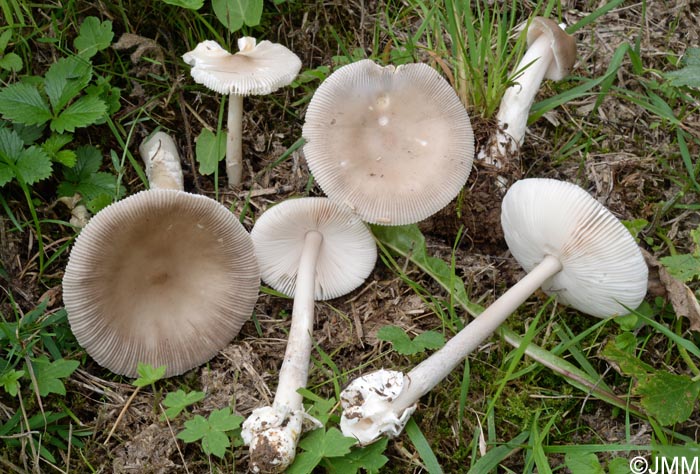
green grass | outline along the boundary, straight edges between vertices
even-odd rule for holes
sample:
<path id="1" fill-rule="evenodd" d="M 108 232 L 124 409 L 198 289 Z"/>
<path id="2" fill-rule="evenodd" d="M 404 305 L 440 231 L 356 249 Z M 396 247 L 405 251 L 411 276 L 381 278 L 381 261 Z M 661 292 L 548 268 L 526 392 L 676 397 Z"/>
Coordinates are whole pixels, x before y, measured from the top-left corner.
<path id="1" fill-rule="evenodd" d="M 583 35 L 627 12 L 620 0 L 611 0 L 593 11 L 566 11 L 555 1 L 493 3 L 479 0 L 381 1 L 375 11 L 361 11 L 360 1 L 337 5 L 312 1 L 265 2 L 260 21 L 229 32 L 208 4 L 194 11 L 161 2 L 110 2 L 101 11 L 83 0 L 57 4 L 9 0 L 0 4 L 0 33 L 13 32 L 2 55 L 12 52 L 22 59 L 21 70 L 0 69 L 0 94 L 21 84 L 46 97 L 51 65 L 76 57 L 89 64 L 92 73 L 67 101 L 50 109 L 52 116 L 40 123 L 2 107 L 0 128 L 21 138 L 22 159 L 32 160 L 32 168 L 14 166 L 0 193 L 0 472 L 105 472 L 127 441 L 109 410 L 118 412 L 133 392 L 139 411 L 128 411 L 136 425 L 156 424 L 178 448 L 171 458 L 194 472 L 246 469 L 237 423 L 241 399 L 211 407 L 217 389 L 203 386 L 198 371 L 168 380 L 152 380 L 134 393 L 131 382 L 97 367 L 74 340 L 60 298 L 60 280 L 77 229 L 68 223 L 71 215 L 57 200 L 70 181 L 93 212 L 148 185 L 136 151 L 140 138 L 158 128 L 175 133 L 183 150 L 189 189 L 220 199 L 249 226 L 263 207 L 286 196 L 318 193 L 301 160 L 303 111 L 318 84 L 339 66 L 366 56 L 387 65 L 418 61 L 430 63 L 449 80 L 479 127 L 495 116 L 504 90 L 514 83 L 515 67 L 526 48 L 524 34 L 515 28 L 535 15 L 577 19 L 567 30 Z M 612 321 L 597 321 L 534 296 L 515 316 L 424 399 L 402 437 L 365 449 L 345 450 L 335 431 L 339 417 L 337 402 L 342 386 L 358 375 L 380 367 L 408 370 L 431 352 L 432 346 L 404 355 L 389 343 L 366 333 L 362 342 L 320 343 L 315 348 L 307 402 L 326 427 L 314 436 L 328 443 L 326 452 L 304 446 L 305 459 L 315 459 L 318 472 L 335 472 L 339 463 L 366 463 L 370 472 L 562 472 L 623 472 L 632 455 L 697 455 L 698 443 L 690 435 L 700 391 L 700 340 L 668 300 L 651 296 L 632 316 Z M 547 174 L 581 182 L 610 201 L 624 218 L 638 219 L 640 243 L 662 260 L 692 294 L 698 292 L 698 223 L 693 217 L 700 207 L 700 132 L 697 128 L 700 94 L 694 79 L 697 50 L 674 51 L 670 42 L 647 43 L 647 10 L 655 5 L 642 3 L 640 23 L 605 53 L 605 66 L 593 70 L 585 55 L 571 78 L 556 84 L 545 84 L 529 120 L 541 141 L 528 142 L 523 152 L 525 175 Z M 253 178 L 249 190 L 238 195 L 226 190 L 219 174 L 199 176 L 194 138 L 205 128 L 222 129 L 222 99 L 192 81 L 180 56 L 204 39 L 214 39 L 232 49 L 240 33 L 292 42 L 302 50 L 305 67 L 295 85 L 269 98 L 251 98 L 247 128 Z M 472 253 L 485 255 L 489 249 L 467 247 L 471 236 L 458 234 L 446 239 L 409 227 L 373 229 L 382 250 L 372 291 L 396 291 L 369 305 L 387 327 L 402 298 L 416 295 L 423 309 L 420 319 L 399 319 L 410 342 L 432 330 L 449 339 L 508 285 L 504 281 L 485 282 L 470 269 Z M 246 334 L 246 345 L 284 336 L 284 320 L 273 320 L 284 300 L 269 290 L 258 310 Z M 75 42 L 88 16 L 109 24 L 114 37 L 92 55 L 82 56 Z M 59 114 L 87 96 L 104 102 L 104 114 L 65 128 Z M 335 301 L 319 305 L 319 312 L 336 323 L 337 332 L 353 333 L 357 319 L 352 304 Z M 136 49 L 116 50 L 111 47 L 124 32 L 155 39 L 156 49 L 144 49 L 137 63 L 128 57 Z M 639 164 L 602 163 L 601 159 L 626 152 L 639 159 Z M 614 169 L 613 182 L 597 181 L 601 163 Z M 260 364 L 263 379 L 275 390 L 273 366 Z M 624 105 L 636 116 L 620 121 L 609 113 Z M 574 119 L 554 127 L 544 117 L 553 113 Z M 676 36 L 681 16 L 662 32 L 666 40 Z M 77 164 L 96 160 L 90 172 L 70 174 Z M 75 81 L 77 68 L 58 81 Z M 497 269 L 502 253 L 486 260 Z M 670 403 L 662 396 L 671 391 L 680 395 Z M 105 435 L 114 425 L 116 434 L 104 445 Z M 203 370 L 221 370 L 221 359 Z M 165 420 L 164 409 L 180 408 Z"/>

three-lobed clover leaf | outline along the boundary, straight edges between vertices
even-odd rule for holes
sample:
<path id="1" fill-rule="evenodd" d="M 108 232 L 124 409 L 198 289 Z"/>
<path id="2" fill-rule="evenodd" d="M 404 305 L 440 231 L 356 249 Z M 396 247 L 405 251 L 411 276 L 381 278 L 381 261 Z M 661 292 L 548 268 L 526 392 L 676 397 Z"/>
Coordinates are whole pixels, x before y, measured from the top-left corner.
<path id="1" fill-rule="evenodd" d="M 139 362 L 137 365 L 137 373 L 140 376 L 131 383 L 137 387 L 142 387 L 152 385 L 165 376 L 166 369 L 165 365 L 155 368 L 151 365 Z"/>
<path id="2" fill-rule="evenodd" d="M 327 432 L 324 428 L 320 428 L 311 432 L 300 441 L 299 446 L 304 452 L 297 455 L 293 463 L 287 470 L 287 474 L 305 474 L 311 472 L 323 459 L 344 456 L 351 452 L 351 447 L 357 443 L 354 438 L 345 437 L 337 428 L 330 428 Z"/>
<path id="3" fill-rule="evenodd" d="M 63 174 L 64 178 L 58 187 L 58 196 L 63 197 L 69 197 L 79 194 L 83 197 L 83 202 L 91 212 L 96 213 L 106 204 L 110 204 L 115 196 L 120 196 L 123 191 L 118 185 L 115 176 L 109 173 L 99 171 L 102 164 L 103 158 L 99 150 L 92 145 L 78 147 L 75 151 L 76 159 L 74 166 L 70 167 L 64 167 Z"/>
<path id="4" fill-rule="evenodd" d="M 81 25 L 79 35 L 75 38 L 74 43 L 78 55 L 85 59 L 90 58 L 100 51 L 109 47 L 114 36 L 112 29 L 112 25 L 111 21 L 101 21 L 97 18 L 92 16 L 86 18 Z"/>

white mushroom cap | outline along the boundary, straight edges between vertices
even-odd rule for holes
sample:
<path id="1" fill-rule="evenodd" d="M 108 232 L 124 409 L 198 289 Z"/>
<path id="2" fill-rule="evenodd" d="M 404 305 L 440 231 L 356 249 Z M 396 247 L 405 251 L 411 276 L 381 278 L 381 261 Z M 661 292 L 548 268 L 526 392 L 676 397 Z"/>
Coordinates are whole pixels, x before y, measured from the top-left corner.
<path id="1" fill-rule="evenodd" d="M 316 266 L 315 289 L 315 300 L 331 299 L 348 293 L 361 285 L 374 268 L 377 255 L 376 243 L 367 226 L 347 208 L 323 197 L 309 197 L 284 201 L 266 210 L 257 220 L 251 232 L 263 280 L 276 290 L 288 296 L 294 296 L 298 269 L 306 234 L 311 231 L 322 233 L 323 239 Z"/>
<path id="2" fill-rule="evenodd" d="M 81 346 L 101 365 L 116 373 L 135 377 L 138 362 L 167 367 L 166 376 L 180 374 L 207 361 L 234 338 L 252 313 L 259 291 L 259 270 L 250 236 L 232 213 L 219 203 L 207 197 L 166 189 L 155 189 L 140 192 L 107 207 L 92 218 L 76 239 L 63 279 L 63 296 L 71 328 Z"/>
<path id="3" fill-rule="evenodd" d="M 467 112 L 449 83 L 427 64 L 414 64 L 381 67 L 370 60 L 363 60 L 340 68 L 330 75 L 314 93 L 307 110 L 302 133 L 307 142 L 303 150 L 309 167 L 319 185 L 330 199 L 349 205 L 364 221 L 377 224 L 402 225 L 423 220 L 447 205 L 462 189 L 470 173 L 474 150 L 473 132 Z"/>
<path id="4" fill-rule="evenodd" d="M 209 40 L 200 43 L 191 51 L 183 55 L 183 61 L 192 66 L 191 73 L 194 80 L 212 90 L 222 94 L 251 95 L 265 95 L 291 83 L 297 75 L 301 67 L 301 62 L 297 55 L 282 45 L 265 40 L 256 45 L 256 39 L 249 37 L 244 37 L 238 40 L 239 52 L 231 54 L 214 41 Z"/>
<path id="5" fill-rule="evenodd" d="M 542 288 L 547 294 L 556 294 L 559 301 L 590 315 L 602 318 L 628 313 L 625 308 L 637 308 L 647 292 L 648 269 L 640 250 L 629 232 L 612 213 L 581 188 L 573 184 L 551 179 L 532 178 L 516 182 L 508 191 L 503 201 L 501 218 L 505 239 L 512 254 L 522 267 L 529 272 L 548 254 L 558 258 L 563 266 L 562 270 L 545 282 Z"/>
<path id="6" fill-rule="evenodd" d="M 558 81 L 568 76 L 575 63 L 577 51 L 575 39 L 564 31 L 554 20 L 542 17 L 534 17 L 532 20 L 527 32 L 527 43 L 530 47 L 540 36 L 544 35 L 549 39 L 554 58 L 544 75 L 546 79 Z"/>

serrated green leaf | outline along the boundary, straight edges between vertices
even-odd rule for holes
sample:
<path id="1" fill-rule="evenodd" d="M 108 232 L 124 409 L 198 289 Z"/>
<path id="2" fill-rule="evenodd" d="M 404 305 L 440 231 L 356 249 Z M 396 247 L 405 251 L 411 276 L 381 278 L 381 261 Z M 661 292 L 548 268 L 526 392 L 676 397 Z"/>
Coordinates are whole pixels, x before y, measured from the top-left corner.
<path id="1" fill-rule="evenodd" d="M 226 432 L 233 430 L 239 427 L 243 420 L 243 417 L 232 414 L 230 408 L 226 408 L 212 412 L 208 419 L 197 414 L 192 420 L 185 421 L 185 429 L 177 435 L 178 438 L 189 443 L 200 440 L 203 451 L 207 454 L 212 454 L 220 458 L 224 456 L 227 448 L 230 446 L 230 440 Z"/>
<path id="2" fill-rule="evenodd" d="M 640 380 L 634 390 L 635 394 L 641 397 L 641 405 L 660 423 L 665 426 L 686 421 L 693 412 L 700 390 L 700 381 L 694 381 L 688 376 L 678 375 L 663 371 L 658 371 Z"/>
<path id="3" fill-rule="evenodd" d="M 665 266 L 669 273 L 675 278 L 682 282 L 688 282 L 700 276 L 700 256 L 689 254 L 682 254 L 678 255 L 668 256 L 659 259 L 661 263 Z"/>
<path id="4" fill-rule="evenodd" d="M 41 95 L 35 86 L 19 82 L 0 89 L 0 114 L 6 119 L 12 121 L 16 121 L 26 125 L 42 125 L 51 119 L 52 115 L 48 104 Z"/>
<path id="5" fill-rule="evenodd" d="M 438 349 L 445 345 L 445 339 L 443 335 L 437 332 L 433 331 L 426 331 L 419 334 L 414 338 L 413 343 L 418 345 L 424 349 Z"/>
<path id="6" fill-rule="evenodd" d="M 612 364 L 618 367 L 623 374 L 637 378 L 644 377 L 649 373 L 654 371 L 654 368 L 643 362 L 632 353 L 627 346 L 627 337 L 613 341 L 609 341 L 603 349 L 602 354 L 605 359 Z"/>
<path id="7" fill-rule="evenodd" d="M 19 158 L 16 163 L 16 169 L 17 179 L 22 181 L 27 184 L 31 184 L 47 178 L 52 174 L 52 165 L 49 157 L 40 147 L 32 146 L 23 150 L 20 154 Z"/>
<path id="8" fill-rule="evenodd" d="M 122 194 L 123 190 L 117 187 L 117 180 L 112 174 L 98 171 L 103 161 L 102 154 L 95 146 L 80 146 L 76 151 L 76 162 L 74 167 L 65 167 L 63 171 L 64 178 L 57 188 L 58 195 L 62 197 L 70 197 L 78 193 L 83 197 L 83 202 L 90 211 L 94 213 L 100 210 Z"/>
<path id="9" fill-rule="evenodd" d="M 243 420 L 243 417 L 232 414 L 230 407 L 226 407 L 221 409 L 212 411 L 209 416 L 209 424 L 213 430 L 224 432 L 231 431 L 239 428 Z"/>
<path id="10" fill-rule="evenodd" d="M 16 396 L 20 388 L 19 379 L 26 373 L 22 370 L 10 370 L 0 374 L 0 385 L 4 388 L 5 392 L 12 396 Z"/>
<path id="11" fill-rule="evenodd" d="M 370 474 L 378 473 L 380 469 L 388 462 L 388 458 L 382 454 L 386 449 L 388 442 L 388 438 L 383 438 L 378 441 L 368 446 L 360 448 L 353 448 L 351 452 L 341 457 L 335 457 L 327 459 L 326 462 L 332 473 L 339 474 L 355 474 L 361 471 Z"/>
<path id="12" fill-rule="evenodd" d="M 226 132 L 215 134 L 211 131 L 205 128 L 201 132 L 196 141 L 196 159 L 199 164 L 199 170 L 201 174 L 206 175 L 213 174 L 217 168 L 219 161 L 225 157 L 226 149 Z"/>
<path id="13" fill-rule="evenodd" d="M 212 0 L 212 6 L 216 16 L 223 25 L 231 32 L 238 31 L 244 24 L 248 26 L 257 26 L 261 19 L 263 8 L 263 0 Z"/>
<path id="14" fill-rule="evenodd" d="M 628 458 L 616 457 L 607 462 L 607 466 L 608 474 L 630 474 L 630 459 Z"/>
<path id="15" fill-rule="evenodd" d="M 62 164 L 62 165 L 70 167 L 75 165 L 77 160 L 77 156 L 73 150 L 61 150 L 51 157 L 52 161 Z"/>
<path id="16" fill-rule="evenodd" d="M 98 18 L 90 16 L 85 19 L 81 25 L 79 34 L 74 41 L 74 46 L 79 56 L 86 59 L 90 58 L 100 51 L 107 48 L 111 43 L 114 36 L 112 29 L 112 22 L 107 20 L 101 22 Z"/>
<path id="17" fill-rule="evenodd" d="M 191 10 L 196 10 L 200 9 L 203 5 L 203 0 L 163 0 L 163 3 Z"/>
<path id="18" fill-rule="evenodd" d="M 47 177 L 51 175 L 52 168 L 50 160 L 48 156 L 41 148 L 34 146 L 25 149 L 23 142 L 19 136 L 14 130 L 4 129 L 0 129 L 0 185 L 4 185 L 13 178 L 15 178 L 27 184 L 31 184 Z"/>
<path id="19" fill-rule="evenodd" d="M 683 57 L 681 63 L 683 67 L 675 71 L 665 73 L 664 76 L 670 81 L 671 85 L 678 87 L 686 86 L 691 87 L 700 88 L 700 48 L 688 48 Z"/>
<path id="20" fill-rule="evenodd" d="M 71 360 L 61 359 L 51 362 L 47 357 L 41 357 L 36 359 L 32 360 L 32 367 L 35 379 L 36 379 L 38 392 L 43 397 L 53 393 L 61 395 L 65 395 L 66 391 L 61 379 L 69 376 L 79 367 L 79 362 Z M 28 369 L 25 373 L 29 374 Z"/>
<path id="21" fill-rule="evenodd" d="M 441 347 L 446 343 L 443 335 L 433 331 L 427 331 L 418 335 L 412 341 L 402 328 L 390 325 L 382 327 L 377 333 L 377 338 L 391 343 L 394 350 L 398 353 L 404 355 L 413 355 L 424 351 L 427 349 L 436 349 Z"/>
<path id="22" fill-rule="evenodd" d="M 44 90 L 49 98 L 55 116 L 59 113 L 86 88 L 92 76 L 92 68 L 89 63 L 76 57 L 71 56 L 62 58 L 52 64 L 46 73 L 44 79 Z"/>
<path id="23" fill-rule="evenodd" d="M 142 387 L 154 384 L 157 381 L 161 379 L 165 376 L 166 369 L 165 365 L 154 368 L 153 366 L 139 362 L 137 365 L 137 373 L 140 376 L 131 383 L 137 387 Z"/>
<path id="24" fill-rule="evenodd" d="M 54 119 L 50 124 L 50 128 L 54 131 L 61 133 L 66 131 L 73 132 L 76 128 L 83 127 L 93 124 L 105 116 L 107 109 L 106 105 L 100 98 L 93 96 L 86 96 L 80 98 L 69 106 Z"/>
<path id="25" fill-rule="evenodd" d="M 565 457 L 565 463 L 571 472 L 573 474 L 605 474 L 605 471 L 600 464 L 596 455 L 592 453 L 584 453 L 577 452 L 573 453 L 567 453 Z"/>
<path id="26" fill-rule="evenodd" d="M 185 392 L 184 390 L 180 389 L 175 392 L 170 392 L 163 401 L 163 405 L 167 407 L 164 414 L 170 419 L 172 419 L 179 415 L 185 408 L 201 400 L 205 397 L 205 393 L 200 391 Z"/>
<path id="27" fill-rule="evenodd" d="M 0 57 L 0 68 L 11 71 L 16 72 L 21 70 L 23 66 L 23 62 L 20 56 L 12 52 L 6 54 L 2 57 Z"/>

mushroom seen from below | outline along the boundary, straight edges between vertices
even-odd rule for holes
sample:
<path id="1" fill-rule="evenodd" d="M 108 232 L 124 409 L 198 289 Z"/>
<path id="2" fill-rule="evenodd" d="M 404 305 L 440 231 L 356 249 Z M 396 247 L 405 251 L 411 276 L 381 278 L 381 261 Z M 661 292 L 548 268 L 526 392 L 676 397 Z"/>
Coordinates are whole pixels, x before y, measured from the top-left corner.
<path id="1" fill-rule="evenodd" d="M 207 361 L 232 340 L 250 317 L 258 295 L 260 274 L 250 236 L 236 218 L 226 207 L 207 197 L 183 192 L 178 153 L 171 138 L 165 134 L 155 134 L 141 149 L 151 187 L 108 206 L 91 218 L 76 239 L 63 277 L 63 297 L 71 328 L 79 343 L 95 361 L 113 372 L 131 377 L 137 376 L 137 364 L 141 362 L 155 366 L 166 365 L 166 376 L 178 375 Z"/>
<path id="2" fill-rule="evenodd" d="M 479 153 L 479 158 L 499 167 L 514 156 L 523 143 L 530 109 L 541 84 L 544 79 L 559 81 L 569 75 L 576 59 L 576 44 L 574 38 L 563 30 L 554 20 L 541 17 L 534 17 L 529 26 L 526 37 L 528 48 L 515 69 L 515 84 L 506 89 L 502 98 L 497 115 L 498 128 L 486 145 Z"/>
<path id="3" fill-rule="evenodd" d="M 416 407 L 418 400 L 442 380 L 470 353 L 487 338 L 538 288 L 549 294 L 555 294 L 559 302 L 596 317 L 606 318 L 624 314 L 640 305 L 646 293 L 648 270 L 640 250 L 629 232 L 605 207 L 576 185 L 551 179 L 525 179 L 514 183 L 503 199 L 501 219 L 506 241 L 513 256 L 528 273 L 517 283 L 441 348 L 406 374 L 396 371 L 382 370 L 370 373 L 351 382 L 341 394 L 342 415 L 340 424 L 344 435 L 356 438 L 361 445 L 368 444 L 384 435 L 395 436 L 400 433 Z"/>
<path id="4" fill-rule="evenodd" d="M 272 406 L 257 408 L 243 424 L 242 438 L 250 450 L 250 463 L 252 472 L 283 472 L 295 458 L 296 446 L 305 424 L 315 425 L 315 420 L 305 414 L 299 389 L 306 387 L 311 353 L 313 345 L 314 301 L 330 299 L 344 295 L 360 286 L 374 268 L 377 255 L 376 243 L 367 226 L 347 208 L 328 199 L 319 197 L 287 200 L 266 210 L 255 224 L 251 233 L 260 264 L 263 281 L 278 291 L 294 298 L 289 335 L 276 393 Z"/>
<path id="5" fill-rule="evenodd" d="M 424 64 L 410 64 L 382 67 L 369 60 L 362 60 L 336 69 L 316 90 L 307 109 L 302 134 L 306 141 L 304 152 L 309 167 L 320 187 L 330 199 L 347 205 L 366 222 L 387 225 L 405 225 L 423 220 L 446 206 L 462 189 L 470 173 L 474 150 L 473 134 L 468 114 L 450 84 L 432 68 Z"/>
<path id="6" fill-rule="evenodd" d="M 243 97 L 250 95 L 267 95 L 282 87 L 290 84 L 296 77 L 301 67 L 301 60 L 291 51 L 282 45 L 268 41 L 262 41 L 256 44 L 256 38 L 244 37 L 238 40 L 239 53 L 231 54 L 214 41 L 209 40 L 198 44 L 195 49 L 184 54 L 182 59 L 192 67 L 191 74 L 195 81 L 218 93 L 229 95 L 229 101 L 227 119 L 226 170 L 229 186 L 240 185 L 242 174 L 242 123 Z"/>

